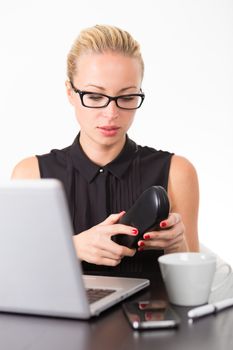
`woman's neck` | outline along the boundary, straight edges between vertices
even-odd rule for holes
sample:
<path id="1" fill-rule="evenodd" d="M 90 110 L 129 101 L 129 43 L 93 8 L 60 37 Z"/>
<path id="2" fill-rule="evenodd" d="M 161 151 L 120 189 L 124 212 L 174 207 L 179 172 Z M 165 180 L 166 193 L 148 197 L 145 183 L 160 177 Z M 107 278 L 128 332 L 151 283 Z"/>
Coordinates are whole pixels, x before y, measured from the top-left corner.
<path id="1" fill-rule="evenodd" d="M 96 164 L 100 166 L 104 166 L 109 163 L 116 158 L 123 148 L 125 143 L 126 137 L 125 135 L 121 140 L 119 140 L 114 144 L 99 144 L 89 138 L 87 141 L 87 138 L 80 133 L 80 137 L 79 141 L 82 148 L 84 152 L 91 161 Z"/>

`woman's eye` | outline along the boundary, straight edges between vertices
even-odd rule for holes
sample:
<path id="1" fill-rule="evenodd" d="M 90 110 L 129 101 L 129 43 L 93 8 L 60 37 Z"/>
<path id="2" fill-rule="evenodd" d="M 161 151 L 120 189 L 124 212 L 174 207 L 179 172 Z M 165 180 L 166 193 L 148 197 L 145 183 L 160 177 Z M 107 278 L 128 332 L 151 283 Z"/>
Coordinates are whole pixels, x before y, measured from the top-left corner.
<path id="1" fill-rule="evenodd" d="M 121 96 L 120 101 L 125 102 L 130 102 L 136 99 L 136 97 L 134 96 L 124 96 L 126 97 L 122 97 Z"/>
<path id="2" fill-rule="evenodd" d="M 87 95 L 88 99 L 95 101 L 99 101 L 105 97 L 101 95 L 88 95 L 88 97 Z"/>

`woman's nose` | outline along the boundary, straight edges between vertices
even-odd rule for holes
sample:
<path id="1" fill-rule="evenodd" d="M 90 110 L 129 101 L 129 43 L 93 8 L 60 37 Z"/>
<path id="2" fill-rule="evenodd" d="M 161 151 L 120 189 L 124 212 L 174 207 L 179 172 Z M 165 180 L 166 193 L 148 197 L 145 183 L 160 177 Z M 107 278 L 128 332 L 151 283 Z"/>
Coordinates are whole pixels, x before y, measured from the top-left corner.
<path id="1" fill-rule="evenodd" d="M 104 111 L 104 116 L 110 118 L 117 118 L 119 115 L 119 107 L 117 107 L 116 102 L 116 101 L 112 100 L 114 101 L 110 101 L 110 103 L 103 109 Z"/>

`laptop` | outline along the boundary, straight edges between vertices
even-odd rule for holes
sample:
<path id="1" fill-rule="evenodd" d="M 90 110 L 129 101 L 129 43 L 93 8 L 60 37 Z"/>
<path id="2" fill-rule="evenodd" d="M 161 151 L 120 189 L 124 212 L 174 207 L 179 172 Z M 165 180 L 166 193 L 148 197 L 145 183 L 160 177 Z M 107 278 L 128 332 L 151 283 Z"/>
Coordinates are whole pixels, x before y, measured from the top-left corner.
<path id="1" fill-rule="evenodd" d="M 97 316 L 103 311 L 148 286 L 150 281 L 146 279 L 102 276 L 90 276 L 82 274 L 82 269 L 73 244 L 73 230 L 66 197 L 62 183 L 54 179 L 41 179 L 39 180 L 12 180 L 0 185 L 0 311 L 82 319 L 88 319 L 92 316 Z M 89 296 L 90 291 L 94 297 L 94 301 L 90 303 Z"/>

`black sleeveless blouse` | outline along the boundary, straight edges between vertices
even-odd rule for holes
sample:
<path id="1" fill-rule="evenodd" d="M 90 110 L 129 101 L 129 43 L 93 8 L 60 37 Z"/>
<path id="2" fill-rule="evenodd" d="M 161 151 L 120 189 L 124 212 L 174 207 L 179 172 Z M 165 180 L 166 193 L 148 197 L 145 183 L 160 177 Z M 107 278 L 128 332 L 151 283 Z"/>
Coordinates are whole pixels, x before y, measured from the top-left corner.
<path id="1" fill-rule="evenodd" d="M 153 185 L 159 185 L 167 189 L 170 164 L 172 153 L 162 151 L 158 151 L 152 148 L 139 146 L 133 141 L 127 137 L 126 142 L 122 151 L 114 160 L 103 167 L 94 164 L 85 154 L 80 146 L 78 134 L 72 145 L 61 150 L 53 149 L 50 153 L 42 155 L 37 155 L 41 178 L 54 178 L 58 179 L 63 183 L 67 197 L 74 229 L 74 234 L 78 234 L 103 221 L 106 217 L 112 213 L 117 213 L 123 210 L 127 211 L 144 190 Z M 84 262 L 82 264 L 84 273 L 94 274 L 144 277 L 149 276 L 150 272 L 154 271 L 158 256 L 162 254 L 162 251 L 151 250 L 147 251 L 137 252 L 134 257 L 125 257 L 117 267 L 111 267 L 101 266 Z"/>

